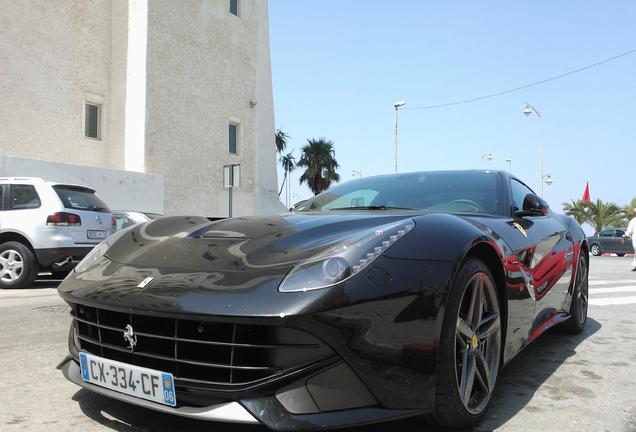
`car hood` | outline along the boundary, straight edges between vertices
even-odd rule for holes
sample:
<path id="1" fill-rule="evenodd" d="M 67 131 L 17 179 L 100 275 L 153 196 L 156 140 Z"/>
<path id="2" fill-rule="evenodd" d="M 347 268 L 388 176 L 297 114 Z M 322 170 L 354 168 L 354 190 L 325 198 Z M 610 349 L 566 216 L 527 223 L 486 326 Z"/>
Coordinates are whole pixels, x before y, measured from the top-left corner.
<path id="1" fill-rule="evenodd" d="M 59 287 L 60 294 L 67 301 L 125 310 L 131 309 L 180 313 L 187 310 L 191 313 L 246 315 L 272 315 L 300 313 L 321 304 L 345 304 L 349 300 L 337 290 L 319 290 L 309 293 L 279 293 L 277 289 L 281 281 L 294 265 L 324 250 L 353 235 L 391 222 L 410 218 L 414 213 L 398 211 L 371 212 L 367 211 L 347 211 L 328 213 L 289 214 L 267 217 L 245 217 L 213 221 L 199 217 L 167 217 L 133 227 L 115 242 L 106 253 L 107 259 L 90 270 L 66 279 Z M 152 281 L 140 288 L 139 283 L 148 277 Z M 324 297 L 338 297 L 327 302 Z"/>
<path id="2" fill-rule="evenodd" d="M 245 217 L 213 221 L 197 217 L 167 217 L 134 227 L 115 243 L 107 252 L 107 257 L 114 262 L 131 266 L 156 268 L 166 272 L 256 272 L 275 267 L 289 269 L 299 262 L 312 256 L 360 232 L 402 219 L 408 219 L 411 215 L 401 212 L 377 213 L 349 211 L 336 213 L 285 214 L 280 216 L 260 217 Z"/>

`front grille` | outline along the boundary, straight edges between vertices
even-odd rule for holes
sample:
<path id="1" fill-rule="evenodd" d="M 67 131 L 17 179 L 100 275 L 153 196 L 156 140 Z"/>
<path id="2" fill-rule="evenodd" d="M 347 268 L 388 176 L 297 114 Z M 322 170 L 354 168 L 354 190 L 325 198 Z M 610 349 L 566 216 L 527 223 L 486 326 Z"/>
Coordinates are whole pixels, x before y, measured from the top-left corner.
<path id="1" fill-rule="evenodd" d="M 285 327 L 221 322 L 176 319 L 118 312 L 81 305 L 72 305 L 72 313 L 79 336 L 81 350 L 98 356 L 139 366 L 172 373 L 179 384 L 192 386 L 198 384 L 228 386 L 239 386 L 270 378 L 329 357 L 333 353 L 326 345 L 316 338 L 300 330 Z M 138 340 L 132 352 L 123 336 L 126 325 L 131 325 Z"/>

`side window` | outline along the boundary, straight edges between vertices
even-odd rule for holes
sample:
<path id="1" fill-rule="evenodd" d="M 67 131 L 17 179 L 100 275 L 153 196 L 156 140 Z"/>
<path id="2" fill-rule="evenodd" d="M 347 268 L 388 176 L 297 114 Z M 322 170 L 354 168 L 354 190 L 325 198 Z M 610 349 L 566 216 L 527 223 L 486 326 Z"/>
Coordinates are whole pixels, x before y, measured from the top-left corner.
<path id="1" fill-rule="evenodd" d="M 615 237 L 623 237 L 625 235 L 625 231 L 623 230 L 616 230 Z"/>
<path id="2" fill-rule="evenodd" d="M 608 230 L 603 230 L 599 235 L 602 237 L 613 237 L 614 235 L 614 230 L 612 229 Z"/>
<path id="3" fill-rule="evenodd" d="M 529 188 L 520 182 L 512 178 L 510 182 L 512 196 L 512 200 L 513 212 L 518 211 L 523 209 L 523 203 L 525 198 L 528 193 L 533 193 Z"/>
<path id="4" fill-rule="evenodd" d="M 10 185 L 10 208 L 15 210 L 22 209 L 32 209 L 40 207 L 41 203 L 38 195 L 33 185 Z"/>
<path id="5" fill-rule="evenodd" d="M 0 184 L 0 211 L 3 210 L 4 210 L 4 185 Z"/>

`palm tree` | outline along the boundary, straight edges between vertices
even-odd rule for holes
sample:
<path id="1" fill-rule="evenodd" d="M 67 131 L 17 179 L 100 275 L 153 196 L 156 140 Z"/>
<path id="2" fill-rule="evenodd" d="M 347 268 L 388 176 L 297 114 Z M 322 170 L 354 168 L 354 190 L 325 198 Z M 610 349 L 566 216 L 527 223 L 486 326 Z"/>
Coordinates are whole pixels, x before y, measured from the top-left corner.
<path id="1" fill-rule="evenodd" d="M 302 149 L 302 155 L 297 165 L 306 168 L 300 178 L 300 184 L 305 182 L 315 195 L 329 188 L 331 183 L 339 181 L 340 177 L 336 170 L 340 167 L 335 158 L 335 152 L 333 146 L 333 142 L 321 137 L 320 139 L 308 139 L 307 144 Z"/>
<path id="2" fill-rule="evenodd" d="M 281 153 L 286 149 L 288 141 L 291 137 L 286 133 L 280 129 L 277 129 L 275 133 L 275 142 L 277 153 Z"/>
<path id="3" fill-rule="evenodd" d="M 589 213 L 588 212 L 589 217 L 587 221 L 590 223 L 596 232 L 600 232 L 606 227 L 610 227 L 620 225 L 622 225 L 623 219 L 623 210 L 613 203 L 608 202 L 604 202 L 599 199 L 594 203 L 588 203 Z"/>
<path id="4" fill-rule="evenodd" d="M 633 212 L 635 208 L 636 210 L 636 198 L 633 198 L 630 203 L 624 207 L 624 212 L 625 218 L 629 221 L 633 216 Z"/>
<path id="5" fill-rule="evenodd" d="M 280 197 L 290 172 L 294 170 L 296 166 L 295 159 L 292 151 L 286 155 L 280 157 L 279 161 L 285 172 L 284 178 L 278 196 Z M 290 182 L 287 182 L 286 199 L 286 207 L 290 208 L 291 192 Z"/>
<path id="6" fill-rule="evenodd" d="M 563 207 L 565 215 L 572 216 L 580 224 L 587 222 L 589 218 L 588 209 L 589 204 L 587 201 L 577 200 L 578 201 L 572 200 L 568 203 L 563 203 Z"/>

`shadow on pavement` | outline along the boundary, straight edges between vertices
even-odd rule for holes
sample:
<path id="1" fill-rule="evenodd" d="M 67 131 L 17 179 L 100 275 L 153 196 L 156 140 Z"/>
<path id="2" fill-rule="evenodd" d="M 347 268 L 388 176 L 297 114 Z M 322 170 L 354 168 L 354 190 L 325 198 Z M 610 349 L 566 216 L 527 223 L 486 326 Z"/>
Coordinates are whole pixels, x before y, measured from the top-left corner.
<path id="1" fill-rule="evenodd" d="M 62 281 L 63 280 L 58 277 L 43 275 L 39 275 L 35 282 L 28 290 L 36 289 L 57 288 Z"/>
<path id="2" fill-rule="evenodd" d="M 485 420 L 473 432 L 485 432 L 494 430 L 505 424 L 527 405 L 541 385 L 568 359 L 575 355 L 577 346 L 600 329 L 602 324 L 589 317 L 585 331 L 579 335 L 562 334 L 554 330 L 549 331 L 527 347 L 514 359 L 508 364 L 499 377 L 491 410 Z M 173 416 L 113 400 L 82 389 L 75 393 L 73 400 L 77 402 L 84 413 L 93 420 L 118 432 L 126 432 L 147 430 L 160 431 L 205 431 L 216 430 L 231 432 L 259 432 L 269 430 L 261 426 L 212 423 Z M 431 432 L 445 432 L 449 430 L 425 424 L 421 419 L 416 418 L 387 423 L 344 429 L 348 432 L 384 432 L 389 429 L 404 432 L 420 432 L 424 430 Z M 576 392 L 577 383 L 565 383 L 563 392 Z"/>

